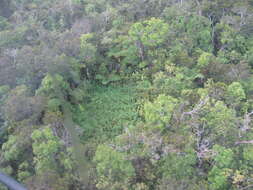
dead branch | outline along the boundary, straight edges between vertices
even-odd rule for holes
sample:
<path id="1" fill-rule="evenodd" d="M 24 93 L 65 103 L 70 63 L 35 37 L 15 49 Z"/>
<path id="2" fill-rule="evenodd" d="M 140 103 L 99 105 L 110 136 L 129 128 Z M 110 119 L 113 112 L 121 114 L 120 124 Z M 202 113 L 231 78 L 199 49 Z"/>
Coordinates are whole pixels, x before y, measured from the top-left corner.
<path id="1" fill-rule="evenodd" d="M 242 126 L 238 127 L 240 128 L 240 132 L 245 132 L 249 130 L 250 129 L 251 117 L 253 115 L 253 111 L 249 113 L 246 113 L 244 116 L 244 118 L 242 122 Z M 241 134 L 239 133 L 240 138 L 241 136 Z"/>
<path id="2" fill-rule="evenodd" d="M 238 141 L 234 144 L 236 145 L 241 144 L 253 144 L 253 140 L 249 140 L 251 141 Z"/>
<path id="3" fill-rule="evenodd" d="M 182 121 L 186 115 L 190 115 L 192 117 L 197 114 L 198 114 L 198 113 L 208 101 L 209 100 L 209 96 L 205 97 L 204 99 L 200 100 L 200 102 L 193 108 L 194 109 L 188 112 L 183 112 L 183 114 L 181 116 L 180 120 Z"/>

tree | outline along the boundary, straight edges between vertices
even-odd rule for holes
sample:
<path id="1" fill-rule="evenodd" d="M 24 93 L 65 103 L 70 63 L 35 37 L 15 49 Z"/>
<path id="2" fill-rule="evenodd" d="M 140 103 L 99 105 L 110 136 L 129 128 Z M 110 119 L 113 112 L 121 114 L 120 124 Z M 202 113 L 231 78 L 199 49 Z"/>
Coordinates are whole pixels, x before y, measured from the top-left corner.
<path id="1" fill-rule="evenodd" d="M 161 70 L 160 65 L 166 56 L 166 51 L 162 48 L 166 43 L 167 36 L 169 31 L 169 27 L 167 23 L 160 19 L 152 18 L 142 22 L 137 22 L 131 26 L 127 36 L 119 36 L 116 42 L 120 42 L 117 47 L 112 49 L 108 56 L 121 60 L 123 68 L 127 68 L 129 67 L 131 68 L 130 72 L 136 70 L 134 69 L 150 67 L 148 68 L 156 67 Z"/>
<path id="2" fill-rule="evenodd" d="M 109 188 L 113 190 L 120 189 L 129 189 L 130 185 L 130 181 L 134 176 L 134 169 L 130 161 L 131 160 L 127 160 L 126 155 L 111 148 L 104 145 L 101 145 L 97 148 L 96 152 L 96 156 L 95 154 L 94 160 L 97 164 L 97 168 L 96 166 L 98 176 L 98 180 L 99 180 L 97 185 L 98 189 L 105 189 Z"/>
<path id="3" fill-rule="evenodd" d="M 35 96 L 33 97 L 29 96 L 29 92 L 26 86 L 22 85 L 21 85 L 10 91 L 9 96 L 6 98 L 3 109 L 5 119 L 12 123 L 19 122 L 26 120 L 28 120 L 28 123 L 38 123 L 40 122 L 40 118 L 42 114 L 44 107 L 44 100 L 43 98 L 39 96 Z"/>
<path id="4" fill-rule="evenodd" d="M 232 175 L 233 169 L 232 171 L 233 165 L 233 152 L 231 149 L 227 149 L 221 146 L 214 146 L 213 150 L 214 150 L 216 155 L 214 157 L 214 164 L 212 168 L 208 174 L 208 179 L 211 183 L 210 187 L 213 189 L 221 190 L 224 189 L 232 187 L 230 186 L 228 178 Z"/>
<path id="5" fill-rule="evenodd" d="M 232 105 L 233 106 L 239 105 L 241 101 L 242 101 L 246 99 L 246 96 L 244 90 L 242 86 L 239 82 L 234 82 L 228 86 L 227 93 L 227 99 L 228 103 Z"/>
<path id="6" fill-rule="evenodd" d="M 71 185 L 71 182 L 74 178 L 75 173 L 73 172 L 75 165 L 71 155 L 72 154 L 71 149 L 66 149 L 62 141 L 58 137 L 54 135 L 52 129 L 48 126 L 40 129 L 34 130 L 31 136 L 33 141 L 32 146 L 34 157 L 33 159 L 35 171 L 37 176 L 34 180 L 40 183 L 45 183 L 45 184 L 38 188 L 42 188 L 49 179 L 45 176 L 47 175 L 52 176 L 55 180 L 60 182 L 51 181 L 47 186 L 48 185 L 52 187 L 59 183 L 60 185 L 64 180 L 64 184 L 63 188 L 66 188 Z"/>
<path id="7" fill-rule="evenodd" d="M 147 123 L 148 122 L 153 124 L 151 125 L 153 125 L 151 130 L 155 130 L 159 129 L 162 130 L 169 127 L 173 114 L 173 112 L 178 102 L 178 100 L 170 96 L 163 95 L 159 95 L 153 103 L 149 102 L 145 103 L 144 106 L 143 115 Z"/>

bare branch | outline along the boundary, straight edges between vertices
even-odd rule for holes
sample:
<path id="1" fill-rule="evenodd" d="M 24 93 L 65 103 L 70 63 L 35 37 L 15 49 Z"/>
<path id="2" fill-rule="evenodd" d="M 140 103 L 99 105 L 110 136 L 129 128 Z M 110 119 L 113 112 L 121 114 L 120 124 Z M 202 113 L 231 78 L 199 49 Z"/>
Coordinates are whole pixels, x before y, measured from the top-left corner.
<path id="1" fill-rule="evenodd" d="M 244 116 L 242 127 L 241 125 L 240 129 L 243 133 L 244 132 L 250 129 L 251 117 L 253 115 L 253 111 L 249 113 L 246 113 Z"/>
<path id="2" fill-rule="evenodd" d="M 200 101 L 193 109 L 194 110 L 192 110 L 188 112 L 183 112 L 182 116 L 181 114 L 181 119 L 179 120 L 183 120 L 185 115 L 190 115 L 192 118 L 195 114 L 199 114 L 198 113 L 208 101 L 209 100 L 209 96 L 207 96 L 207 97 L 201 100 Z"/>
<path id="3" fill-rule="evenodd" d="M 253 185 L 249 185 L 243 188 L 240 188 L 240 190 L 245 190 L 250 188 L 253 187 Z"/>
<path id="4" fill-rule="evenodd" d="M 253 144 L 253 140 L 249 140 L 251 141 L 238 141 L 234 144 L 236 145 L 241 144 Z"/>

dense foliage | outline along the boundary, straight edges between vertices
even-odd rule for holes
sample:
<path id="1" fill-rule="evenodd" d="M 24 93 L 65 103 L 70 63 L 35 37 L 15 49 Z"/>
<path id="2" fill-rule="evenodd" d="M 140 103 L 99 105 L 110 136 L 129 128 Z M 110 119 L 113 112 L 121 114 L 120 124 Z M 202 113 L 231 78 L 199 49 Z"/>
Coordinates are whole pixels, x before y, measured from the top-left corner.
<path id="1" fill-rule="evenodd" d="M 0 170 L 10 175 L 27 186 L 30 190 L 76 190 L 81 189 L 100 190 L 248 190 L 253 188 L 253 73 L 253 0 L 0 0 Z M 6 190 L 1 185 L 0 190 Z"/>

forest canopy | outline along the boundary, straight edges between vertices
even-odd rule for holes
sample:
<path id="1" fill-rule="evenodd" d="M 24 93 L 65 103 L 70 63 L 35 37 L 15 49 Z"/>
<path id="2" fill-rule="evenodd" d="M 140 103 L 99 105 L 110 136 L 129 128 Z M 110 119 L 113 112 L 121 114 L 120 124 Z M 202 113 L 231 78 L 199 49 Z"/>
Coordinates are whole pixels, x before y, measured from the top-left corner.
<path id="1" fill-rule="evenodd" d="M 30 190 L 248 190 L 253 189 L 253 10 L 253 0 L 0 0 L 0 170 L 23 184 Z M 0 190 L 7 190 L 4 186 L 0 185 Z"/>

